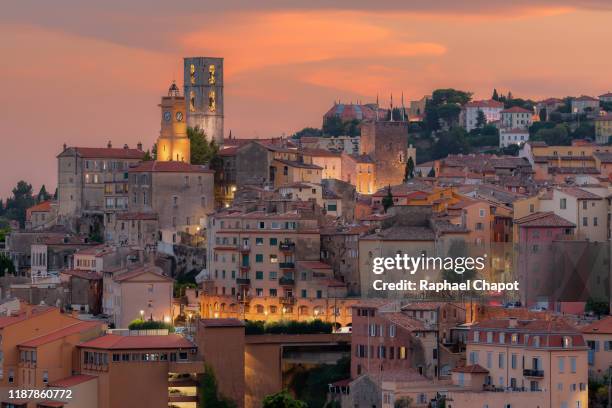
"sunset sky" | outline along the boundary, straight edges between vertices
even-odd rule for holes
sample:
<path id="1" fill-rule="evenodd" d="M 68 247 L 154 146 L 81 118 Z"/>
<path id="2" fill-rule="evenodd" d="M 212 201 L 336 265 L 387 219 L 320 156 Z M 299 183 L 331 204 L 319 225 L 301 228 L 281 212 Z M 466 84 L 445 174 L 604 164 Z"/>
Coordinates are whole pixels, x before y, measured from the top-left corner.
<path id="1" fill-rule="evenodd" d="M 175 1 L 114 0 L 101 2 L 21 0 L 3 3 L 0 15 L 0 125 L 3 150 L 0 197 L 6 197 L 20 178 L 32 183 L 36 192 L 43 182 L 51 192 L 56 184 L 56 157 L 63 144 L 83 146 L 104 146 L 109 139 L 117 146 L 142 142 L 148 149 L 154 142 L 159 130 L 159 99 L 174 78 L 182 86 L 182 56 L 217 56 L 225 58 L 225 130 L 238 137 L 266 137 L 290 134 L 306 126 L 321 127 L 321 116 L 336 100 L 374 102 L 377 92 L 385 104 L 390 93 L 404 93 L 406 100 L 419 98 L 436 88 L 451 87 L 472 91 L 476 98 L 488 98 L 493 88 L 525 98 L 587 94 L 597 96 L 612 89 L 612 55 L 609 42 L 612 37 L 612 2 L 608 0 L 351 0 L 281 0 L 269 1 L 207 0 Z"/>

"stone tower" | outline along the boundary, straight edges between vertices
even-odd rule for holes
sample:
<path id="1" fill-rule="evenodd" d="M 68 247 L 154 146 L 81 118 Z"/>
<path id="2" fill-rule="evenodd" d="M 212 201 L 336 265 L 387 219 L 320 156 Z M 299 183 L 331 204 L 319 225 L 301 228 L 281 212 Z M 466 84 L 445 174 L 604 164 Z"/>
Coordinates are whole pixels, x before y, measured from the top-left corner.
<path id="1" fill-rule="evenodd" d="M 190 142 L 187 136 L 187 128 L 185 110 L 185 97 L 180 95 L 179 87 L 173 82 L 168 91 L 168 95 L 162 97 L 160 106 L 161 110 L 161 126 L 160 135 L 157 142 L 157 161 L 179 161 L 190 162 Z"/>
<path id="2" fill-rule="evenodd" d="M 409 153 L 408 146 L 408 122 L 402 121 L 367 121 L 361 124 L 360 151 L 361 155 L 368 155 L 374 163 L 375 167 L 375 179 L 374 184 L 375 190 L 391 185 L 401 184 L 404 177 L 407 159 Z"/>
<path id="3" fill-rule="evenodd" d="M 184 58 L 184 85 L 187 115 L 187 125 L 191 127 L 198 127 L 203 130 L 209 141 L 214 140 L 220 147 L 223 143 L 224 131 L 223 58 L 203 57 Z"/>

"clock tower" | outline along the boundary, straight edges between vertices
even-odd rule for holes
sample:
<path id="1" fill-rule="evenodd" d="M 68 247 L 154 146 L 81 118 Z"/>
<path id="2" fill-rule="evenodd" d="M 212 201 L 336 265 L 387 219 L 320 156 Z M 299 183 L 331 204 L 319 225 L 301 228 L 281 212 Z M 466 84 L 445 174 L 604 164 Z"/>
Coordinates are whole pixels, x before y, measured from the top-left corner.
<path id="1" fill-rule="evenodd" d="M 173 82 L 169 88 L 167 96 L 163 96 L 160 104 L 161 112 L 161 126 L 160 135 L 157 141 L 157 161 L 177 161 L 190 162 L 190 141 L 187 135 L 187 128 L 185 110 L 185 97 L 180 95 L 179 87 Z"/>
<path id="2" fill-rule="evenodd" d="M 199 127 L 205 134 L 208 140 L 214 140 L 219 147 L 223 144 L 224 132 L 224 103 L 223 87 L 224 83 L 223 68 L 223 58 L 203 57 L 184 58 L 184 90 L 187 118 L 187 125 L 194 128 Z"/>

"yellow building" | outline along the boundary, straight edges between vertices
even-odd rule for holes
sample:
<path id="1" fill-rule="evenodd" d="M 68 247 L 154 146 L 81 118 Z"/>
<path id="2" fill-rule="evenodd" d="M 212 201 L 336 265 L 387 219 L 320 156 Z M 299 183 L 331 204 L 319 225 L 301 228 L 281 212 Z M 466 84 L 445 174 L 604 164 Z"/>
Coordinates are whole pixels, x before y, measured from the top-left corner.
<path id="1" fill-rule="evenodd" d="M 612 316 L 607 316 L 588 325 L 582 328 L 582 332 L 589 349 L 588 354 L 589 376 L 599 378 L 608 373 L 609 368 L 612 362 Z"/>
<path id="2" fill-rule="evenodd" d="M 606 115 L 599 117 L 594 120 L 595 130 L 596 142 L 601 144 L 605 144 L 609 143 L 609 139 L 612 134 L 612 114 L 608 113 Z"/>
<path id="3" fill-rule="evenodd" d="M 163 97 L 160 105 L 162 114 L 160 135 L 157 141 L 157 161 L 181 161 L 190 163 L 190 142 L 187 136 L 187 128 L 185 116 L 185 97 L 181 96 L 178 88 L 174 82 L 169 88 L 168 95 Z"/>

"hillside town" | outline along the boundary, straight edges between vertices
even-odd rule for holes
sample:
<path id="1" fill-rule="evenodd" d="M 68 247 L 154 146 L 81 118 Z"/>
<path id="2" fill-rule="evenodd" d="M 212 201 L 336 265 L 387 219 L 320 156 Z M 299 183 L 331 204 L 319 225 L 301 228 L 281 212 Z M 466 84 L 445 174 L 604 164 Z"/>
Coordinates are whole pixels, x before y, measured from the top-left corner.
<path id="1" fill-rule="evenodd" d="M 609 407 L 612 355 L 611 279 L 612 149 L 612 94 L 564 96 L 556 95 L 537 101 L 492 89 L 490 99 L 476 100 L 468 90 L 438 89 L 415 100 L 404 100 L 404 93 L 373 96 L 371 102 L 348 103 L 337 100 L 321 108 L 321 127 L 307 127 L 290 136 L 243 138 L 224 127 L 224 58 L 184 57 L 182 83 L 168 81 L 168 89 L 159 89 L 159 136 L 131 146 L 120 140 L 101 140 L 95 145 L 65 145 L 56 147 L 57 187 L 36 191 L 24 180 L 0 204 L 0 397 L 1 407 L 76 408 L 156 407 L 465 408 L 566 408 Z M 377 258 L 484 258 L 482 267 L 418 269 L 412 276 L 394 267 L 377 274 L 372 271 Z M 377 290 L 376 281 L 395 282 L 404 279 L 460 283 L 480 281 L 513 285 L 519 290 L 498 290 L 499 286 L 474 286 L 469 290 Z"/>

